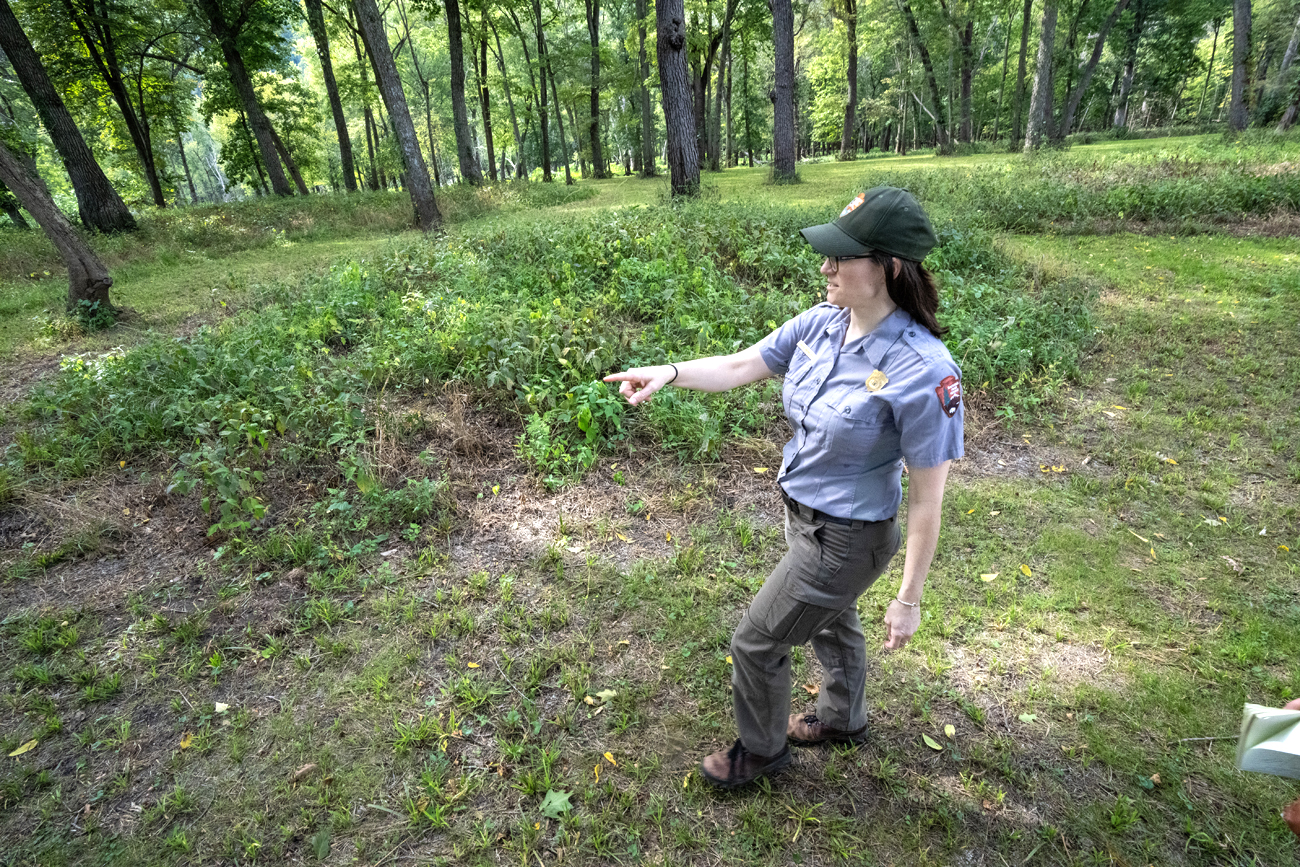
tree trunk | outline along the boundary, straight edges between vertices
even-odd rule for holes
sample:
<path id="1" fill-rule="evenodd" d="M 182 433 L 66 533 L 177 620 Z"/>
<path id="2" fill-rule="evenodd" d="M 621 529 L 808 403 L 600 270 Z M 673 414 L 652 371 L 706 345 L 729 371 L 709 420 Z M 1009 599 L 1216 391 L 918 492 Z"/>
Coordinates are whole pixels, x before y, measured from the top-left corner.
<path id="1" fill-rule="evenodd" d="M 1279 80 L 1283 79 L 1295 59 L 1300 48 L 1300 19 L 1298 17 L 1287 47 L 1284 53 L 1279 70 Z"/>
<path id="2" fill-rule="evenodd" d="M 710 171 L 719 171 L 724 167 L 721 155 L 722 148 L 721 133 L 721 118 L 724 99 L 726 66 L 731 44 L 731 22 L 729 18 L 723 21 L 721 47 L 717 57 L 717 76 L 713 99 L 713 107 L 709 121 L 709 137 L 708 146 Z"/>
<path id="3" fill-rule="evenodd" d="M 289 150 L 273 127 L 271 127 L 271 135 L 276 149 L 288 170 L 300 194 L 304 196 L 309 194 L 303 178 Z"/>
<path id="4" fill-rule="evenodd" d="M 458 0 L 444 0 L 447 21 L 450 68 L 450 86 L 454 132 L 457 145 L 458 164 L 462 178 L 473 185 L 481 184 L 482 180 L 470 134 L 465 98 L 465 77 L 461 20 Z"/>
<path id="5" fill-rule="evenodd" d="M 972 88 L 974 69 L 973 43 L 974 19 L 967 19 L 961 42 L 961 74 L 960 89 L 961 111 L 959 134 L 961 142 L 970 143 L 973 135 L 972 116 Z"/>
<path id="6" fill-rule="evenodd" d="M 636 13 L 638 20 L 638 90 L 641 126 L 641 175 L 648 178 L 656 176 L 655 157 L 656 152 L 655 137 L 655 120 L 649 87 L 645 84 L 651 73 L 646 50 L 646 41 L 647 33 L 646 20 L 649 13 L 647 0 L 636 0 Z"/>
<path id="7" fill-rule="evenodd" d="M 389 47 L 382 18 L 374 0 L 352 0 L 359 26 L 377 72 L 380 91 L 394 125 L 405 172 L 407 186 L 412 199 L 417 227 L 426 232 L 439 228 L 442 220 L 436 202 L 427 167 L 421 152 L 395 63 Z"/>
<path id="8" fill-rule="evenodd" d="M 321 0 L 305 0 L 307 18 L 317 50 L 322 70 L 322 76 L 334 121 L 339 148 L 345 189 L 349 194 L 357 191 L 356 174 L 349 132 L 346 118 L 332 67 L 328 38 L 322 9 Z"/>
<path id="9" fill-rule="evenodd" d="M 504 63 L 504 56 L 498 33 L 494 25 L 489 17 L 488 22 L 491 27 L 496 45 L 496 50 L 495 54 L 502 77 L 502 81 L 509 111 L 518 160 L 516 167 L 516 176 L 522 178 L 527 174 L 524 163 L 523 146 L 524 139 L 521 135 L 512 96 L 510 83 Z M 503 162 L 503 170 L 502 179 L 505 179 Z M 505 148 L 502 152 L 504 161 Z"/>
<path id="10" fill-rule="evenodd" d="M 498 180 L 495 157 L 490 105 L 490 93 L 488 87 L 488 63 L 487 59 L 488 47 L 486 36 L 486 28 L 480 37 L 480 56 L 479 70 L 480 104 L 485 134 L 485 141 L 490 178 L 494 183 Z M 483 19 L 486 24 L 487 13 L 485 8 L 483 14 Z"/>
<path id="11" fill-rule="evenodd" d="M 29 173 L 20 157 L 10 149 L 8 145 L 0 140 L 0 179 L 35 220 L 58 251 L 67 269 L 69 281 L 68 311 L 77 311 L 81 305 L 98 303 L 103 310 L 111 309 L 109 289 L 113 281 L 103 264 L 56 206 L 42 182 Z"/>
<path id="12" fill-rule="evenodd" d="M 552 100 L 554 104 L 559 137 L 564 158 L 565 180 L 566 185 L 574 184 L 570 166 L 570 149 L 566 139 L 563 122 L 561 102 L 559 98 L 553 68 L 549 61 L 549 52 L 547 52 L 547 61 L 545 65 L 545 70 L 550 81 Z M 575 128 L 575 137 L 578 132 Z"/>
<path id="13" fill-rule="evenodd" d="M 190 205 L 198 204 L 198 198 L 192 174 L 189 167 L 184 145 L 183 136 L 179 123 L 175 123 L 175 129 L 176 139 L 183 171 L 186 179 L 190 194 Z"/>
<path id="14" fill-rule="evenodd" d="M 1197 114 L 1198 122 L 1201 118 L 1204 104 L 1211 78 L 1212 71 L 1217 49 L 1217 40 L 1223 21 L 1221 18 L 1216 18 L 1213 23 L 1213 34 L 1212 50 L 1207 70 L 1202 96 L 1198 108 Z"/>
<path id="15" fill-rule="evenodd" d="M 1244 130 L 1248 124 L 1249 116 L 1250 76 L 1251 46 L 1252 13 L 1250 0 L 1233 0 L 1233 69 L 1231 83 L 1231 102 L 1228 117 L 1229 127 L 1236 131 Z"/>
<path id="16" fill-rule="evenodd" d="M 588 134 L 590 141 L 594 177 L 598 179 L 609 177 L 608 167 L 603 155 L 599 132 L 600 106 L 599 108 L 600 66 L 599 39 L 600 9 L 599 0 L 586 0 L 586 16 L 591 49 L 590 66 L 591 73 L 590 92 L 590 116 Z"/>
<path id="17" fill-rule="evenodd" d="M 1005 87 L 1009 66 L 1009 52 L 1011 36 L 1011 18 L 1008 14 L 1007 33 L 1004 48 L 1004 64 L 998 92 L 998 100 L 992 134 L 992 139 L 995 143 L 998 139 L 1004 97 Z"/>
<path id="18" fill-rule="evenodd" d="M 208 21 L 213 35 L 221 48 L 227 71 L 241 103 L 255 139 L 274 194 L 282 196 L 292 196 L 293 192 L 278 159 L 269 121 L 258 101 L 255 89 L 237 44 L 238 29 L 226 20 L 220 0 L 195 0 Z"/>
<path id="19" fill-rule="evenodd" d="M 67 171 L 77 197 L 80 219 L 88 229 L 109 233 L 134 230 L 136 223 L 128 208 L 102 171 L 51 81 L 44 67 L 13 13 L 7 0 L 0 0 L 0 46 L 17 74 L 22 86 L 36 109 Z"/>
<path id="20" fill-rule="evenodd" d="M 1069 95 L 1056 136 L 1059 141 L 1070 133 L 1078 106 L 1089 85 L 1101 57 L 1108 34 L 1128 5 L 1129 0 L 1119 0 L 1102 26 L 1096 38 L 1092 52 L 1077 85 Z"/>
<path id="21" fill-rule="evenodd" d="M 790 0 L 768 0 L 773 19 L 773 47 L 775 58 L 775 77 L 772 98 L 774 109 L 773 150 L 773 178 L 778 181 L 791 181 L 796 179 L 796 156 L 794 98 L 795 73 L 794 60 L 793 10 Z"/>
<path id="22" fill-rule="evenodd" d="M 1013 146 L 1020 141 L 1023 128 L 1022 123 L 1024 99 L 1024 86 L 1026 71 L 1028 38 L 1031 28 L 1031 12 L 1033 0 L 1024 1 L 1018 68 L 1014 99 L 1012 132 L 1011 141 Z"/>
<path id="23" fill-rule="evenodd" d="M 1113 126 L 1119 129 L 1128 125 L 1128 104 L 1135 68 L 1138 48 L 1145 22 L 1145 9 L 1140 1 L 1135 10 L 1134 22 L 1129 35 L 1126 60 L 1122 69 L 1116 108 L 1113 120 Z"/>
<path id="24" fill-rule="evenodd" d="M 1057 0 L 1047 0 L 1042 17 L 1040 43 L 1038 50 L 1033 89 L 1031 98 L 1024 149 L 1025 154 L 1031 153 L 1039 147 L 1052 100 L 1050 86 L 1055 30 L 1058 12 Z"/>
<path id="25" fill-rule="evenodd" d="M 661 85 L 662 105 L 667 131 L 666 159 L 670 169 L 670 188 L 672 197 L 698 195 L 700 178 L 690 83 L 686 60 L 687 41 L 683 0 L 656 0 L 657 55 Z"/>
<path id="26" fill-rule="evenodd" d="M 948 134 L 943 120 L 944 108 L 932 62 L 927 48 L 922 40 L 916 18 L 907 0 L 901 0 L 900 5 L 910 34 L 920 56 L 936 113 L 931 116 L 935 129 L 937 145 L 943 150 L 948 149 Z"/>
<path id="27" fill-rule="evenodd" d="M 847 71 L 848 99 L 845 108 L 841 138 L 839 160 L 844 161 L 855 159 L 856 151 L 853 139 L 857 98 L 858 51 L 856 27 L 857 21 L 857 7 L 856 0 L 844 0 L 844 19 L 847 31 L 846 35 L 848 46 L 848 67 Z"/>
<path id="28" fill-rule="evenodd" d="M 544 182 L 552 182 L 549 130 L 547 82 L 544 40 L 540 0 L 533 0 L 533 11 L 536 33 L 540 86 L 536 88 L 539 99 L 539 115 L 541 134 L 541 144 Z"/>

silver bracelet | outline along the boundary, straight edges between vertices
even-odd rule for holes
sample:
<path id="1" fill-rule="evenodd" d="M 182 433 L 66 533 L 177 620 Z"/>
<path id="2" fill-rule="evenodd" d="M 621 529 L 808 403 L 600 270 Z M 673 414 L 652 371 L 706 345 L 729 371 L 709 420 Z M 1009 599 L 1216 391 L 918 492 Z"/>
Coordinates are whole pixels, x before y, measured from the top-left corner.
<path id="1" fill-rule="evenodd" d="M 916 608 L 919 606 L 919 602 L 914 603 L 910 603 L 905 601 L 898 597 L 894 600 L 897 601 L 906 606 L 910 608 Z"/>

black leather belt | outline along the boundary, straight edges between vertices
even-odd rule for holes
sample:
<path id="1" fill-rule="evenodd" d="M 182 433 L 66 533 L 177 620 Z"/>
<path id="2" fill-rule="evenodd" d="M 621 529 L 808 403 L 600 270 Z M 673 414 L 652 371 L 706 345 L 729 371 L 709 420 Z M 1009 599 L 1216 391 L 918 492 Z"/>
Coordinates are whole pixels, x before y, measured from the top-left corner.
<path id="1" fill-rule="evenodd" d="M 874 522 L 842 518 L 830 515 L 800 503 L 789 496 L 782 487 L 778 486 L 783 499 L 787 507 L 799 514 L 806 520 L 828 522 L 848 526 L 857 529 L 865 525 L 880 522 Z"/>

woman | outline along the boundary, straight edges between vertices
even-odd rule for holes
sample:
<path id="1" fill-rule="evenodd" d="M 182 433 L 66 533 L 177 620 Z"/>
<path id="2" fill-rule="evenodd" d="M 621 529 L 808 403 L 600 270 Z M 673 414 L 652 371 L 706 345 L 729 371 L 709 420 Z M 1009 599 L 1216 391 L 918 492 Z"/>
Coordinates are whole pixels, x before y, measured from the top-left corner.
<path id="1" fill-rule="evenodd" d="M 939 299 L 932 277 L 919 263 L 937 242 L 930 222 L 914 198 L 904 190 L 880 186 L 856 197 L 833 223 L 802 229 L 801 234 L 825 259 L 820 271 L 827 279 L 827 301 L 788 321 L 758 344 L 735 354 L 631 370 L 607 377 L 634 406 L 669 384 L 714 393 L 784 373 L 783 404 L 793 431 L 777 478 L 786 504 L 786 537 L 790 549 L 768 578 L 732 637 L 734 708 L 740 736 L 732 747 L 704 758 L 700 771 L 710 782 L 729 789 L 781 769 L 792 761 L 787 741 L 802 745 L 863 742 L 866 734 L 865 681 L 866 645 L 855 601 L 884 571 L 901 544 L 895 516 L 902 499 L 901 476 L 905 459 L 910 473 L 908 543 L 901 588 L 885 613 L 886 649 L 901 648 L 919 628 L 922 588 L 938 539 L 943 491 L 950 463 L 964 454 L 960 372 L 939 338 L 945 331 L 935 319 Z M 790 715 L 790 648 L 810 641 L 823 668 L 816 713 Z"/>

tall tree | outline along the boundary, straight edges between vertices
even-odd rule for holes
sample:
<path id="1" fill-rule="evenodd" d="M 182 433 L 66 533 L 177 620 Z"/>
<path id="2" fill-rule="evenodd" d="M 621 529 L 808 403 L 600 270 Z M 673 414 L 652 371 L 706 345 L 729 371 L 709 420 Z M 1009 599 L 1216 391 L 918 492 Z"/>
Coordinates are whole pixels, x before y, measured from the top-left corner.
<path id="1" fill-rule="evenodd" d="M 796 176 L 796 158 L 794 89 L 795 83 L 793 16 L 791 0 L 769 0 L 773 24 L 773 47 L 775 64 L 773 93 L 771 97 L 774 108 L 773 147 L 773 178 L 779 181 L 795 180 Z"/>
<path id="2" fill-rule="evenodd" d="M 1024 99 L 1024 85 L 1027 68 L 1027 49 L 1031 25 L 1031 13 L 1033 0 L 1024 0 L 1017 75 L 1013 101 L 1013 115 L 1011 141 L 1013 148 L 1021 142 Z"/>
<path id="3" fill-rule="evenodd" d="M 669 166 L 671 195 L 675 197 L 698 195 L 700 178 L 690 80 L 686 62 L 687 39 L 683 0 L 656 0 L 656 49 L 667 138 L 667 159 Z"/>
<path id="4" fill-rule="evenodd" d="M 513 101 L 511 84 L 506 69 L 504 61 L 504 53 L 497 29 L 491 18 L 487 18 L 488 23 L 492 31 L 496 48 L 494 52 L 502 78 L 502 88 L 505 94 L 509 111 L 517 155 L 516 172 L 516 177 L 521 178 L 527 176 L 524 154 L 524 139 L 520 131 L 517 114 Z"/>
<path id="5" fill-rule="evenodd" d="M 62 0 L 62 6 L 84 46 L 93 66 L 105 83 L 123 118 L 156 206 L 165 207 L 166 203 L 158 173 L 144 101 L 143 87 L 140 94 L 139 113 L 131 100 L 121 67 L 117 42 L 121 30 L 128 27 L 136 29 L 140 26 L 139 15 L 141 10 L 131 9 L 117 0 Z"/>
<path id="6" fill-rule="evenodd" d="M 1112 124 L 1116 129 L 1128 126 L 1128 103 L 1135 72 L 1139 46 L 1147 21 L 1149 3 L 1145 0 L 1138 0 L 1134 7 L 1133 23 L 1127 36 L 1125 60 L 1122 70 L 1116 106 Z"/>
<path id="7" fill-rule="evenodd" d="M 458 0 L 445 0 L 448 34 L 448 47 L 450 58 L 450 85 L 454 132 L 457 145 L 458 162 L 462 178 L 472 184 L 481 184 L 482 178 L 470 133 L 465 100 L 465 84 L 462 25 Z"/>
<path id="8" fill-rule="evenodd" d="M 427 167 L 421 151 L 393 56 L 389 47 L 382 17 L 374 0 L 352 0 L 358 25 L 377 73 L 379 88 L 397 137 L 408 189 L 413 203 L 416 226 L 426 232 L 440 228 L 442 218 L 437 206 Z"/>
<path id="9" fill-rule="evenodd" d="M 536 31 L 536 42 L 538 54 L 540 85 L 537 89 L 538 98 L 543 170 L 543 182 L 552 182 L 551 161 L 548 121 L 548 107 L 546 62 L 541 6 L 540 0 L 533 0 L 532 6 Z"/>
<path id="10" fill-rule="evenodd" d="M 593 166 L 593 176 L 598 179 L 609 177 L 608 164 L 602 152 L 599 129 L 600 106 L 599 101 L 601 72 L 599 31 L 600 27 L 600 0 L 586 0 L 586 18 L 591 50 L 590 63 L 590 106 L 589 135 Z"/>
<path id="11" fill-rule="evenodd" d="M 316 47 L 322 70 L 322 75 L 336 130 L 345 189 L 350 193 L 357 191 L 356 172 L 347 122 L 332 65 L 328 35 L 326 29 L 321 0 L 305 0 L 306 16 Z"/>
<path id="12" fill-rule="evenodd" d="M 1030 153 L 1040 146 L 1044 127 L 1047 122 L 1052 100 L 1050 86 L 1056 22 L 1058 15 L 1057 0 L 1046 0 L 1041 25 L 1040 39 L 1028 117 L 1024 152 Z"/>
<path id="13" fill-rule="evenodd" d="M 1231 100 L 1228 117 L 1229 127 L 1237 131 L 1244 130 L 1249 122 L 1249 109 L 1252 39 L 1252 13 L 1251 0 L 1233 0 L 1233 66 L 1231 84 Z"/>
<path id="14" fill-rule="evenodd" d="M 974 33 L 974 16 L 967 18 L 960 42 L 961 69 L 960 74 L 960 105 L 959 140 L 965 143 L 971 143 L 973 131 L 972 110 L 972 96 L 974 69 L 973 37 Z"/>
<path id="15" fill-rule="evenodd" d="M 482 14 L 482 24 L 479 36 L 479 54 L 478 77 L 481 115 L 483 119 L 489 176 L 493 182 L 497 181 L 497 173 L 491 116 L 490 95 L 488 84 L 488 71 L 487 10 L 485 4 Z"/>
<path id="16" fill-rule="evenodd" d="M 7 0 L 0 0 L 0 47 L 12 65 L 24 90 L 38 113 L 67 171 L 77 198 L 80 220 L 89 229 L 108 233 L 135 230 L 136 222 L 121 197 L 102 171 L 50 79 L 38 56 L 16 18 Z M 10 185 L 15 195 L 20 193 Z"/>
<path id="17" fill-rule="evenodd" d="M 69 281 L 68 310 L 75 311 L 83 304 L 99 304 L 101 309 L 110 309 L 109 289 L 113 281 L 104 265 L 57 207 L 40 179 L 30 173 L 23 159 L 4 140 L 0 138 L 0 179 L 36 221 L 58 251 L 67 269 Z"/>
<path id="18" fill-rule="evenodd" d="M 848 92 L 847 102 L 845 106 L 839 157 L 841 161 L 853 159 L 856 155 L 853 137 L 857 99 L 858 66 L 857 21 L 857 0 L 843 0 L 839 12 L 845 23 L 848 54 L 847 76 Z"/>
<path id="19" fill-rule="evenodd" d="M 253 10 L 252 3 L 244 3 L 233 19 L 228 15 L 222 0 L 193 0 L 206 20 L 222 52 L 225 68 L 240 100 L 274 193 L 281 196 L 293 196 L 293 191 L 280 164 L 270 123 L 259 101 L 239 45 L 239 38 Z"/>
<path id="20" fill-rule="evenodd" d="M 899 8 L 902 13 L 912 41 L 922 62 L 934 107 L 934 114 L 927 111 L 935 127 L 936 141 L 941 150 L 946 150 L 949 145 L 947 130 L 944 119 L 943 103 L 929 52 L 921 35 L 916 18 L 907 0 L 899 0 Z M 924 106 L 917 97 L 918 103 L 924 110 Z"/>
<path id="21" fill-rule="evenodd" d="M 1129 0 L 1119 0 L 1097 34 L 1092 51 L 1077 84 L 1069 94 L 1060 125 L 1056 128 L 1054 137 L 1058 140 L 1062 140 L 1071 132 L 1076 112 L 1084 94 L 1087 90 L 1102 55 L 1106 39 L 1110 31 L 1129 4 Z"/>
<path id="22" fill-rule="evenodd" d="M 652 177 L 656 175 L 655 164 L 656 155 L 655 136 L 655 120 L 649 88 L 646 82 L 650 76 L 650 67 L 646 50 L 647 26 L 646 21 L 649 13 L 647 0 L 636 0 L 636 7 L 638 38 L 637 92 L 641 124 L 641 173 L 643 177 Z"/>

